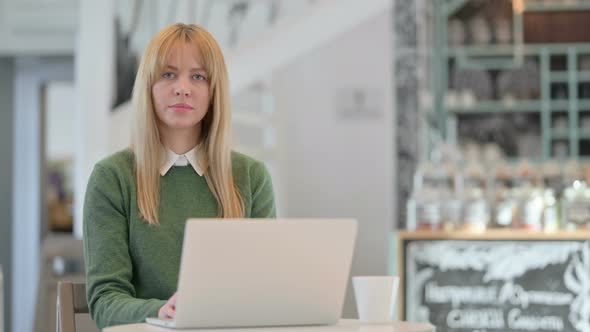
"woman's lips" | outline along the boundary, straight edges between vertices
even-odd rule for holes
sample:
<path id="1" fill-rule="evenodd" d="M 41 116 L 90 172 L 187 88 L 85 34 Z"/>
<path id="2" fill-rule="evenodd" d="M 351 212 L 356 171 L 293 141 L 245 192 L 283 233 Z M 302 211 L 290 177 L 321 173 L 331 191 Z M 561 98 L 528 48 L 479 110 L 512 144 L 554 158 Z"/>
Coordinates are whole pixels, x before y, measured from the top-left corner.
<path id="1" fill-rule="evenodd" d="M 189 111 L 193 110 L 193 107 L 187 104 L 181 103 L 177 104 L 175 104 L 170 106 L 171 109 L 176 112 L 189 112 Z"/>

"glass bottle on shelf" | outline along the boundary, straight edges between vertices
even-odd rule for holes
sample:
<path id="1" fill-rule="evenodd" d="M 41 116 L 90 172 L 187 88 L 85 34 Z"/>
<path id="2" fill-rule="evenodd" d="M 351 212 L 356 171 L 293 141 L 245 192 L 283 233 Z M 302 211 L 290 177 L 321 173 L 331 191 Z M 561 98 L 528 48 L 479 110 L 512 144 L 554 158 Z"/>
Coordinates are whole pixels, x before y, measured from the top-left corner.
<path id="1" fill-rule="evenodd" d="M 518 220 L 516 227 L 522 229 L 533 231 L 540 231 L 543 227 L 543 217 L 544 201 L 543 190 L 528 185 L 521 188 L 521 198 L 519 207 Z"/>
<path id="2" fill-rule="evenodd" d="M 514 222 L 517 205 L 517 201 L 514 197 L 514 190 L 506 187 L 502 187 L 495 190 L 496 198 L 494 204 L 493 227 L 504 228 L 512 227 Z"/>
<path id="3" fill-rule="evenodd" d="M 443 173 L 431 163 L 422 163 L 419 166 L 414 178 L 414 190 L 412 195 L 412 199 L 408 202 L 408 223 L 409 229 L 428 230 L 437 230 L 442 229 L 443 215 L 442 203 L 440 197 L 441 187 L 445 187 L 443 184 L 446 180 Z M 415 212 L 409 210 L 413 208 Z"/>
<path id="4" fill-rule="evenodd" d="M 420 193 L 416 200 L 417 216 L 417 230 L 442 230 L 442 211 L 438 193 L 433 188 L 424 188 Z"/>
<path id="5" fill-rule="evenodd" d="M 487 184 L 482 165 L 472 160 L 466 167 L 464 172 L 463 191 L 463 220 L 458 229 L 470 231 L 484 231 L 489 225 L 491 216 L 489 204 L 486 195 Z"/>
<path id="6" fill-rule="evenodd" d="M 461 230 L 477 232 L 485 231 L 490 219 L 490 211 L 488 202 L 485 197 L 483 190 L 480 188 L 472 187 L 468 189 L 467 188 L 464 200 L 463 217 L 463 223 L 460 228 Z"/>
<path id="7" fill-rule="evenodd" d="M 406 224 L 405 226 L 407 230 L 411 231 L 415 231 L 417 228 L 417 212 L 416 193 L 415 189 L 414 189 L 408 198 L 406 202 Z"/>
<path id="8" fill-rule="evenodd" d="M 515 179 L 515 188 L 518 188 L 517 192 L 518 208 L 516 221 L 513 227 L 527 230 L 536 231 L 542 230 L 544 200 L 543 191 L 540 185 L 541 172 L 531 163 L 524 158 L 517 168 L 517 175 Z"/>
<path id="9" fill-rule="evenodd" d="M 546 232 L 554 232 L 559 230 L 559 223 L 560 225 L 559 217 L 559 209 L 556 197 L 553 189 L 545 189 L 544 196 L 543 224 L 543 230 Z"/>
<path id="10" fill-rule="evenodd" d="M 590 190 L 585 181 L 575 180 L 572 185 L 564 190 L 562 208 L 562 221 L 566 230 L 572 230 L 590 228 Z"/>
<path id="11" fill-rule="evenodd" d="M 443 229 L 448 230 L 452 230 L 461 222 L 462 216 L 462 202 L 460 194 L 460 174 L 455 164 L 451 162 L 447 162 L 443 168 L 445 172 L 444 177 L 439 186 L 439 194 L 443 216 Z"/>
<path id="12" fill-rule="evenodd" d="M 510 166 L 505 162 L 499 162 L 496 167 L 491 191 L 493 212 L 492 226 L 502 228 L 511 227 L 513 223 L 517 202 L 514 198 L 514 193 L 512 189 L 513 183 L 513 172 Z"/>

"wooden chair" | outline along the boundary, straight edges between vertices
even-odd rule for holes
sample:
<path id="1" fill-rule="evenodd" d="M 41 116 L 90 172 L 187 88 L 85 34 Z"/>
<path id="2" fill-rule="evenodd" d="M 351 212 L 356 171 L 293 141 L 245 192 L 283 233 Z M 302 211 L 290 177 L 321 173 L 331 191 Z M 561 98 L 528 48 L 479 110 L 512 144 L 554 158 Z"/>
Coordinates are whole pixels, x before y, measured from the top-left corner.
<path id="1" fill-rule="evenodd" d="M 64 282 L 60 281 L 57 287 L 56 326 L 56 332 L 76 332 L 76 322 L 75 318 L 76 314 L 88 314 L 89 310 L 86 297 L 85 283 Z"/>

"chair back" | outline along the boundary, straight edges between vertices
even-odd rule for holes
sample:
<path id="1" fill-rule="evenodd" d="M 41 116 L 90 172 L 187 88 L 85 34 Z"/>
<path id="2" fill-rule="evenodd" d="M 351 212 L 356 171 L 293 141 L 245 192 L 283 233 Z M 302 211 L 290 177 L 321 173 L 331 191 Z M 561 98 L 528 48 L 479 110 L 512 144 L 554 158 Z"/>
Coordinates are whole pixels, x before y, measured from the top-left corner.
<path id="1" fill-rule="evenodd" d="M 76 324 L 75 315 L 89 313 L 86 297 L 85 283 L 79 283 L 59 281 L 58 283 L 57 300 L 56 332 L 76 332 Z"/>

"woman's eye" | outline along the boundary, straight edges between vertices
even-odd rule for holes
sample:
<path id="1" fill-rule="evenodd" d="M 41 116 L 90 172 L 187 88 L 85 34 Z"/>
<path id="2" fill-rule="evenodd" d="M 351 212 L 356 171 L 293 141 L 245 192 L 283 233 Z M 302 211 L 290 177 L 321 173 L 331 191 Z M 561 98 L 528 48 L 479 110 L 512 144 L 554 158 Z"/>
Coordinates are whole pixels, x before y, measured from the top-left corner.
<path id="1" fill-rule="evenodd" d="M 194 76 L 193 74 L 193 79 L 198 80 L 206 80 L 206 76 L 205 78 L 204 76 L 199 74 L 195 74 Z"/>
<path id="2" fill-rule="evenodd" d="M 171 79 L 174 78 L 174 74 L 169 72 L 167 72 L 163 74 L 162 77 L 167 79 Z"/>

